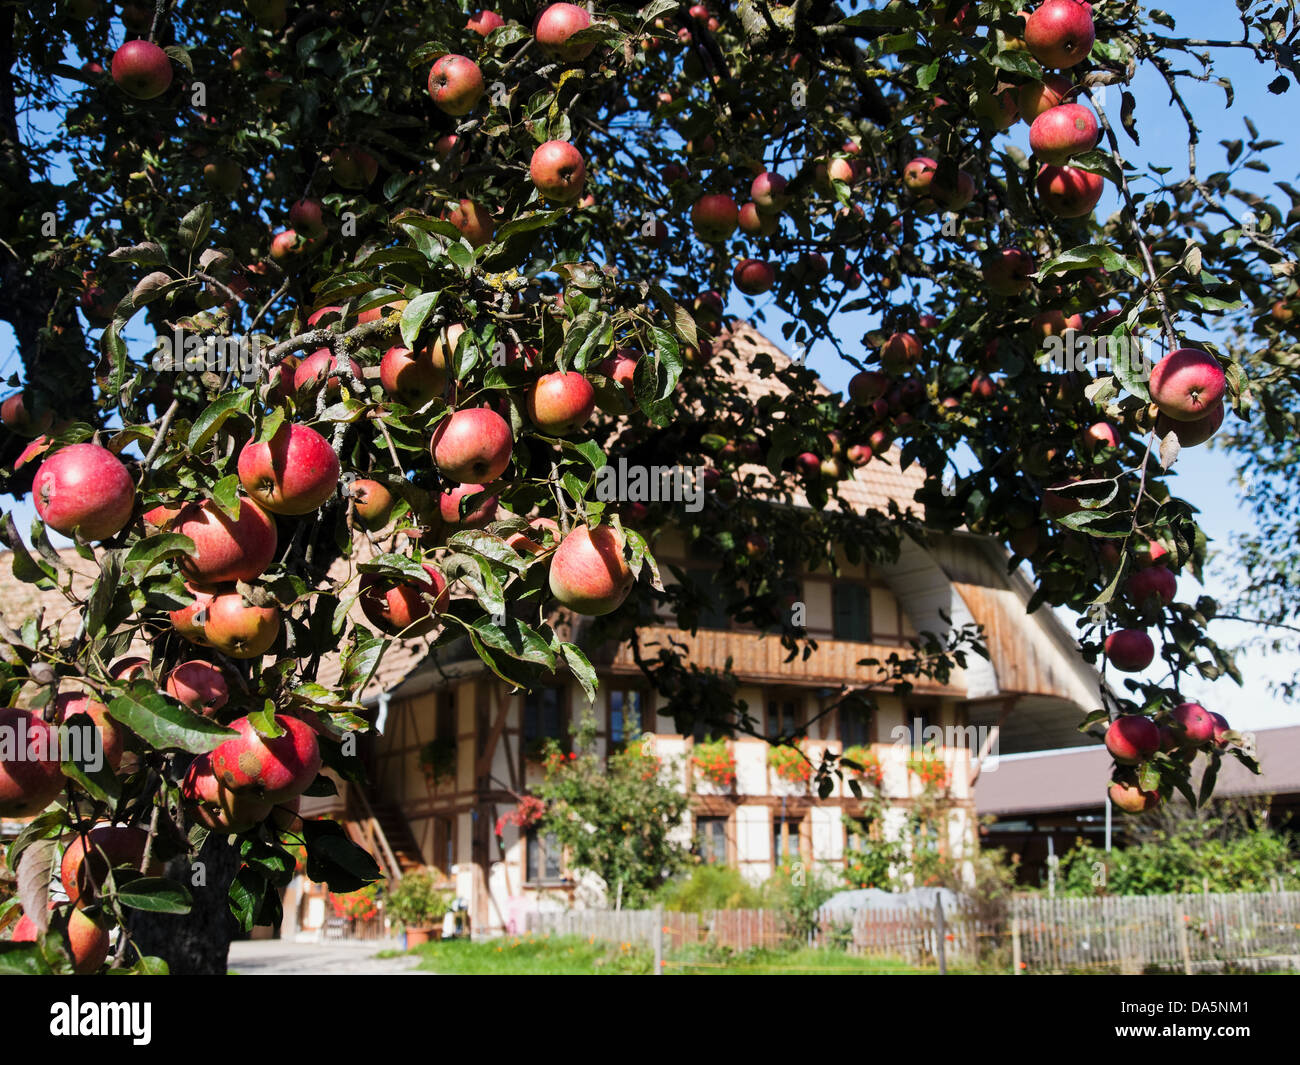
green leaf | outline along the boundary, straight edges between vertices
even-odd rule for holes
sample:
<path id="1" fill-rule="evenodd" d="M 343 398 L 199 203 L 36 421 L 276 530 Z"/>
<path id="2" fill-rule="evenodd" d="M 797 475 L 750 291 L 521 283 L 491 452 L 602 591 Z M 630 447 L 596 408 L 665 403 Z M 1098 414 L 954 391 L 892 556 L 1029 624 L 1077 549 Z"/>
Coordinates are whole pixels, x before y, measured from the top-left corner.
<path id="1" fill-rule="evenodd" d="M 189 254 L 193 254 L 208 235 L 213 221 L 213 208 L 206 202 L 194 208 L 183 217 L 178 228 L 178 236 L 182 245 Z"/>
<path id="2" fill-rule="evenodd" d="M 410 580 L 419 583 L 428 583 L 430 578 L 423 566 L 408 556 L 394 553 L 380 555 L 369 561 L 361 563 L 357 567 L 360 572 L 381 574 L 403 580 Z"/>
<path id="3" fill-rule="evenodd" d="M 211 491 L 212 500 L 223 513 L 233 521 L 238 521 L 241 507 L 240 490 L 240 481 L 237 474 L 231 474 L 216 482 Z"/>
<path id="4" fill-rule="evenodd" d="M 117 899 L 123 905 L 139 910 L 159 913 L 188 914 L 192 907 L 191 895 L 184 885 L 165 878 L 141 877 L 131 881 L 118 890 Z"/>
<path id="5" fill-rule="evenodd" d="M 567 642 L 560 644 L 560 649 L 571 673 L 578 681 L 587 697 L 589 703 L 594 702 L 598 683 L 597 675 L 589 660 L 582 650 L 575 645 Z"/>
<path id="6" fill-rule="evenodd" d="M 302 833 L 307 856 L 306 871 L 310 880 L 326 884 L 331 891 L 341 893 L 352 892 L 381 878 L 380 870 L 371 855 L 347 838 L 342 825 L 333 821 L 310 819 L 303 822 Z"/>
<path id="7" fill-rule="evenodd" d="M 174 533 L 162 533 L 141 539 L 132 546 L 124 561 L 124 568 L 139 579 L 150 573 L 158 563 L 170 557 L 194 555 L 196 548 L 192 538 Z"/>
<path id="8" fill-rule="evenodd" d="M 238 734 L 233 731 L 170 700 L 145 681 L 135 681 L 127 692 L 109 702 L 109 714 L 154 748 L 160 750 L 177 749 L 196 754 L 206 753 Z"/>
<path id="9" fill-rule="evenodd" d="M 420 332 L 432 311 L 439 296 L 439 291 L 421 293 L 409 302 L 401 313 L 400 331 L 403 344 L 408 348 L 413 348 Z"/>
<path id="10" fill-rule="evenodd" d="M 190 450 L 196 452 L 207 444 L 231 415 L 246 412 L 252 398 L 252 392 L 247 389 L 240 389 L 217 399 L 206 408 L 192 426 L 187 445 Z"/>
<path id="11" fill-rule="evenodd" d="M 0 538 L 11 550 L 13 554 L 12 568 L 14 576 L 25 583 L 32 583 L 44 588 L 53 588 L 57 572 L 47 563 L 39 562 L 30 555 L 24 542 L 14 526 L 11 514 L 6 512 L 0 519 Z"/>

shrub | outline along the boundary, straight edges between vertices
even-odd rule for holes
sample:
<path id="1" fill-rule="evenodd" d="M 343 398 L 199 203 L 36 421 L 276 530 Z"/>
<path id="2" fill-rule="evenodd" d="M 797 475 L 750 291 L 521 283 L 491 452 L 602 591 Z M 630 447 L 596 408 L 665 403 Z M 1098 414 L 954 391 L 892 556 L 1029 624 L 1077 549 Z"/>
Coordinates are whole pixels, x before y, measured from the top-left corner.
<path id="1" fill-rule="evenodd" d="M 453 897 L 452 892 L 442 887 L 440 878 L 431 869 L 407 874 L 390 887 L 386 901 L 386 911 L 396 924 L 402 927 L 425 927 L 440 921 L 449 910 Z"/>
<path id="2" fill-rule="evenodd" d="M 759 908 L 764 900 L 761 891 L 745 879 L 736 868 L 708 863 L 696 866 L 685 876 L 667 883 L 660 892 L 659 898 L 666 910 L 695 913 L 718 909 L 746 909 Z"/>

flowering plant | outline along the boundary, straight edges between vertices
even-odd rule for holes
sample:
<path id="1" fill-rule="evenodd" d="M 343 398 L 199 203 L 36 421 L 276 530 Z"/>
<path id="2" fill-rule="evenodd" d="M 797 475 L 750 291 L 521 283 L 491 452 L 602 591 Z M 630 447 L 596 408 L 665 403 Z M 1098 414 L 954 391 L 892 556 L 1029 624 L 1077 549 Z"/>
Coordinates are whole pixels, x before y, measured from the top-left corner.
<path id="1" fill-rule="evenodd" d="M 546 804 L 542 799 L 536 796 L 528 795 L 522 797 L 515 809 L 500 817 L 496 823 L 495 829 L 496 835 L 500 836 L 504 834 L 504 828 L 507 823 L 515 825 L 522 830 L 526 830 L 540 823 L 546 812 Z"/>
<path id="2" fill-rule="evenodd" d="M 625 766 L 635 771 L 641 780 L 650 781 L 658 777 L 661 765 L 661 760 L 654 751 L 652 743 L 646 743 L 640 740 L 634 740 L 612 756 L 611 761 L 618 760 Z"/>
<path id="3" fill-rule="evenodd" d="M 869 746 L 856 745 L 845 749 L 841 756 L 841 762 L 853 762 L 855 766 L 845 766 L 851 777 L 865 782 L 879 789 L 883 784 L 884 771 L 877 754 Z"/>
<path id="4" fill-rule="evenodd" d="M 727 788 L 734 784 L 736 777 L 736 762 L 727 740 L 723 739 L 714 740 L 708 739 L 695 745 L 692 751 L 691 760 L 692 765 L 704 778 L 718 787 Z"/>
<path id="5" fill-rule="evenodd" d="M 942 789 L 947 787 L 949 782 L 948 770 L 944 762 L 937 754 L 932 746 L 926 746 L 919 755 L 908 762 L 908 769 L 918 776 L 925 788 L 933 788 Z"/>
<path id="6" fill-rule="evenodd" d="M 767 754 L 767 764 L 781 779 L 791 783 L 806 783 L 811 779 L 813 767 L 802 751 L 796 746 L 783 745 L 769 747 Z"/>
<path id="7" fill-rule="evenodd" d="M 375 882 L 353 892 L 342 894 L 329 893 L 329 901 L 336 916 L 345 917 L 356 920 L 367 920 L 378 916 L 379 883 Z"/>
<path id="8" fill-rule="evenodd" d="M 419 764 L 430 786 L 436 786 L 441 780 L 454 778 L 456 769 L 456 742 L 454 738 L 437 738 L 424 745 L 419 752 Z"/>

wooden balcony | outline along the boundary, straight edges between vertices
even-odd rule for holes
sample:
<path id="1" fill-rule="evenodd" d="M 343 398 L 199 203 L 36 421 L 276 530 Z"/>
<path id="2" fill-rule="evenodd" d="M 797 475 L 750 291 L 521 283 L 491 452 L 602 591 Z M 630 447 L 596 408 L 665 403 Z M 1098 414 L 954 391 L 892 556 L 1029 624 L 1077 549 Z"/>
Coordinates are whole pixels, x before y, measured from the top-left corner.
<path id="1" fill-rule="evenodd" d="M 885 668 L 859 665 L 860 660 L 873 657 L 883 663 L 895 652 L 905 660 L 911 655 L 909 647 L 818 638 L 817 647 L 806 659 L 800 655 L 787 661 L 789 654 L 777 637 L 742 631 L 700 630 L 694 634 L 669 626 L 643 626 L 639 631 L 643 658 L 652 659 L 661 647 L 676 647 L 690 663 L 718 668 L 730 657 L 733 673 L 745 680 L 831 687 L 842 685 L 889 688 Z M 954 670 L 951 685 L 942 685 L 922 676 L 914 681 L 915 692 L 964 697 L 965 685 L 961 670 Z M 638 671 L 629 646 L 620 645 L 607 663 L 613 673 Z"/>

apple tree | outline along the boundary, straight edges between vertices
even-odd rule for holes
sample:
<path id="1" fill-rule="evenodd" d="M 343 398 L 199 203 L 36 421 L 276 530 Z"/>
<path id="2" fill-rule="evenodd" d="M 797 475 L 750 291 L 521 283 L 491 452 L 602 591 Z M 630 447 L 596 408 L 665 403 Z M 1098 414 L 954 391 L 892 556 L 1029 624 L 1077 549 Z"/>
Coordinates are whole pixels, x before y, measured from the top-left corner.
<path id="1" fill-rule="evenodd" d="M 124 968 L 222 971 L 231 925 L 275 920 L 294 844 L 305 844 L 308 874 L 346 892 L 378 876 L 335 824 L 298 817 L 297 797 L 329 792 L 322 766 L 359 781 L 356 736 L 372 727 L 359 696 L 395 637 L 461 642 L 507 684 L 527 688 L 562 670 L 593 694 L 596 675 L 561 611 L 592 617 L 583 646 L 627 639 L 678 726 L 758 732 L 729 672 L 635 646 L 637 625 L 658 608 L 692 629 L 710 606 L 779 637 L 793 657 L 815 646 L 793 609 L 800 569 L 828 565 L 837 543 L 856 561 L 889 562 L 905 538 L 964 527 L 1005 541 L 1038 585 L 1032 604 L 1080 612 L 1080 653 L 1114 674 L 1162 668 L 1104 689 L 1084 728 L 1138 716 L 1151 724 L 1116 764 L 1116 801 L 1137 810 L 1190 787 L 1189 757 L 1241 753 L 1236 734 L 1180 693 L 1185 679 L 1236 673 L 1207 631 L 1218 605 L 1187 587 L 1206 561 L 1206 540 L 1170 478 L 1181 448 L 1202 445 L 1224 422 L 1253 424 L 1292 383 L 1291 337 L 1266 316 L 1294 296 L 1292 235 L 1284 208 L 1239 186 L 1274 144 L 1247 119 L 1221 170 L 1203 173 L 1199 126 L 1181 87 L 1216 77 L 1214 53 L 1240 48 L 1277 72 L 1269 91 L 1285 95 L 1296 75 L 1294 12 L 1239 0 L 1240 37 L 1208 41 L 1180 36 L 1170 16 L 1132 1 L 808 3 L 521 5 L 474 12 L 401 0 L 353 4 L 51 1 L 0 7 L 0 50 L 12 74 L 0 88 L 0 316 L 10 325 L 23 369 L 3 407 L 2 489 L 38 512 L 29 537 L 4 520 L 15 578 L 63 595 L 73 624 L 5 615 L 0 673 L 8 732 L 41 739 L 44 757 L 0 756 L 0 814 L 35 817 L 9 851 L 29 925 L 5 966 L 30 971 L 108 964 Z M 1124 156 L 1142 137 L 1132 85 L 1140 69 L 1158 72 L 1188 133 L 1189 158 L 1140 169 Z M 803 357 L 784 365 L 734 342 L 725 328 L 729 305 L 851 368 L 847 394 L 828 393 Z M 697 471 L 703 508 L 601 497 L 601 470 L 618 465 Z M 854 510 L 840 486 L 873 463 L 924 470 L 923 514 Z M 926 636 L 879 666 L 881 689 L 944 673 L 981 650 L 977 633 Z M 650 545 L 671 524 L 718 562 L 712 587 L 662 579 Z M 47 741 L 74 723 L 92 731 L 107 763 L 52 754 Z M 45 884 L 59 854 L 71 903 L 47 913 Z M 1253 362 L 1223 337 L 1254 328 L 1271 354 Z M 51 530 L 74 542 L 76 560 L 52 547 Z"/>

